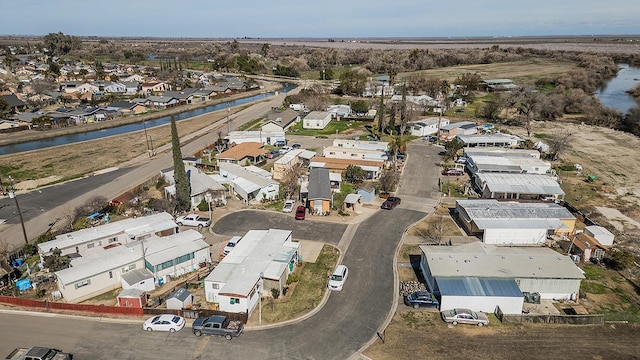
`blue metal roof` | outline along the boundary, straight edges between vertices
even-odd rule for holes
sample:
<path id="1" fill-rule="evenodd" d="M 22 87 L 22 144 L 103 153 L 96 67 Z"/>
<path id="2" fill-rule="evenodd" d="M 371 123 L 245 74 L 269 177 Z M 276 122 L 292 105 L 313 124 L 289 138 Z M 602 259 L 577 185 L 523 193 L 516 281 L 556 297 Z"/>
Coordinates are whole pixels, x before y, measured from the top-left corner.
<path id="1" fill-rule="evenodd" d="M 437 277 L 436 280 L 441 296 L 486 296 L 509 297 L 518 297 L 522 299 L 523 295 L 513 278 L 483 278 L 471 277 L 449 278 Z"/>

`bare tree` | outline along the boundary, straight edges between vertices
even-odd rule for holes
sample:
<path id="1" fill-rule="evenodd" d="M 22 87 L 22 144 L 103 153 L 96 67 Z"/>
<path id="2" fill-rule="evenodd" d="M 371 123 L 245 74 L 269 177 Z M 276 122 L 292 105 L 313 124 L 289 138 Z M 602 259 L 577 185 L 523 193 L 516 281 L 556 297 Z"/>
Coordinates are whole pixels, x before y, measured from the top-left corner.
<path id="1" fill-rule="evenodd" d="M 435 244 L 440 244 L 445 234 L 452 230 L 451 224 L 445 221 L 445 216 L 436 214 L 427 221 L 427 228 L 418 228 L 416 231 L 416 235 L 417 235 L 428 242 Z"/>
<path id="2" fill-rule="evenodd" d="M 283 180 L 285 191 L 285 198 L 290 199 L 298 192 L 300 188 L 299 179 L 300 172 L 302 167 L 301 163 L 297 163 L 292 165 L 284 172 L 283 176 Z"/>
<path id="3" fill-rule="evenodd" d="M 515 109 L 516 113 L 523 118 L 528 137 L 531 137 L 531 119 L 538 110 L 541 103 L 539 95 L 532 86 L 525 85 L 513 92 L 507 101 L 508 106 Z"/>
<path id="4" fill-rule="evenodd" d="M 569 131 L 565 131 L 558 134 L 552 135 L 548 141 L 549 151 L 549 157 L 552 159 L 556 159 L 564 152 L 570 147 L 570 140 L 571 134 Z"/>

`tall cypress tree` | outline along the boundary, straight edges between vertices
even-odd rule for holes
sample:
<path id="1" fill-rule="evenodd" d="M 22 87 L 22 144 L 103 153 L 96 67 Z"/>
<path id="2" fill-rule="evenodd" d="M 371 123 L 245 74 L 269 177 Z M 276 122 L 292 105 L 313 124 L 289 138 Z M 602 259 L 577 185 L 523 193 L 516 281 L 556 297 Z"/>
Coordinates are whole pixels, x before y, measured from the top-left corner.
<path id="1" fill-rule="evenodd" d="M 386 126 L 384 118 L 385 107 L 384 104 L 384 86 L 383 84 L 380 100 L 380 106 L 379 113 L 378 126 L 379 138 L 382 138 L 383 133 L 384 135 L 384 130 Z"/>
<path id="2" fill-rule="evenodd" d="M 190 186 L 182 156 L 180 145 L 180 140 L 178 134 L 174 116 L 171 116 L 171 124 L 172 146 L 174 169 L 174 177 L 176 192 L 176 211 L 186 211 L 190 210 Z"/>

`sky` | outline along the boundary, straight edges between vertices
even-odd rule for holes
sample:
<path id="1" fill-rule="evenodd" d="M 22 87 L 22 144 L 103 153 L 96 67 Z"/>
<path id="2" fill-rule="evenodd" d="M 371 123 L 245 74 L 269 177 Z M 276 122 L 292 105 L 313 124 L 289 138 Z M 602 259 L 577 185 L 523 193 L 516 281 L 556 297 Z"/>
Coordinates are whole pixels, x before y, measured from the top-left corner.
<path id="1" fill-rule="evenodd" d="M 233 38 L 249 37 L 258 38 L 302 38 L 432 37 L 539 36 L 570 35 L 640 35 L 640 0 L 539 0 L 535 1 L 513 0 L 438 0 L 325 0 L 321 1 L 281 0 L 252 0 L 232 1 L 210 0 L 111 0 L 107 1 L 85 0 L 21 0 L 4 2 L 1 8 L 4 15 L 0 24 L 0 35 L 44 35 L 55 32 L 78 36 Z"/>

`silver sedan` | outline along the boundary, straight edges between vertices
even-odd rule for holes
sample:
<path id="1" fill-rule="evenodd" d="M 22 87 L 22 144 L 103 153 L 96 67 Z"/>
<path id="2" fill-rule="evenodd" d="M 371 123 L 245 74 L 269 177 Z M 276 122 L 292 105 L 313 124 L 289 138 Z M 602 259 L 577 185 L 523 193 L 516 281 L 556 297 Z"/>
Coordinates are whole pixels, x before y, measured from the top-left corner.
<path id="1" fill-rule="evenodd" d="M 481 327 L 489 324 L 489 320 L 485 313 L 480 312 L 476 312 L 469 309 L 459 308 L 454 309 L 441 311 L 441 317 L 445 322 L 450 323 L 454 325 L 461 324 L 467 324 L 476 325 Z"/>

